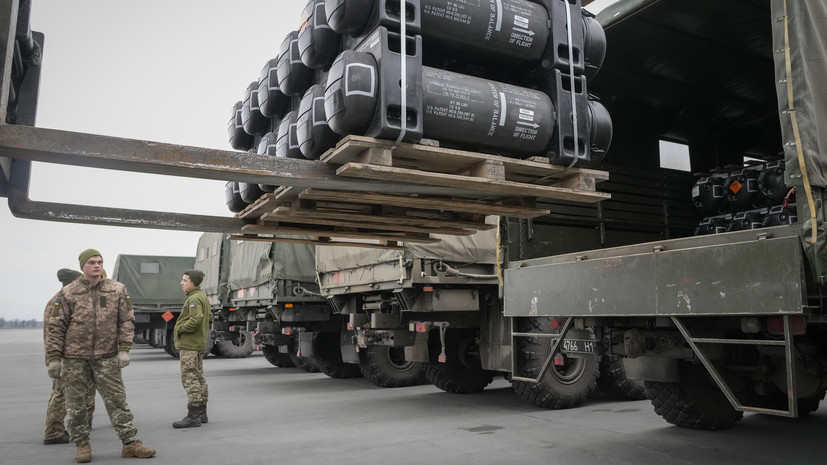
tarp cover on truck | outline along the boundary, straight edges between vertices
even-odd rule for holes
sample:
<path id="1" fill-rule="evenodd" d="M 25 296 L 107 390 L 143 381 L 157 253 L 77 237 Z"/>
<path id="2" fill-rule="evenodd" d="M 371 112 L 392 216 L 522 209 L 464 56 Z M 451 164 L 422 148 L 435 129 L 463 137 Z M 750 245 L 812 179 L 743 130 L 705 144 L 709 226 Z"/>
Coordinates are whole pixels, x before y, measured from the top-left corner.
<path id="1" fill-rule="evenodd" d="M 481 231 L 469 236 L 447 236 L 435 234 L 432 236 L 442 240 L 438 243 L 428 244 L 405 243 L 405 251 L 395 250 L 373 249 L 353 247 L 317 247 L 316 258 L 316 265 L 320 273 L 353 268 L 380 263 L 398 262 L 401 253 L 405 262 L 418 258 L 442 259 L 454 265 L 471 264 L 495 264 L 497 259 L 497 228 L 485 231 Z M 488 217 L 487 222 L 496 222 L 496 217 Z"/>
<path id="2" fill-rule="evenodd" d="M 200 287 L 208 297 L 212 306 L 219 305 L 225 301 L 229 291 L 227 286 L 229 271 L 226 266 L 222 267 L 222 261 L 227 259 L 223 257 L 228 253 L 229 241 L 224 233 L 205 233 L 199 238 L 197 249 L 194 268 L 199 269 L 205 273 L 204 279 Z"/>
<path id="3" fill-rule="evenodd" d="M 808 219 L 815 215 L 823 225 L 822 188 L 827 187 L 827 5 L 824 0 L 620 0 L 601 11 L 597 17 L 606 32 L 608 45 L 605 62 L 589 88 L 609 109 L 615 126 L 613 146 L 633 147 L 654 140 L 650 136 L 688 145 L 693 172 L 742 164 L 745 156 L 766 159 L 783 154 L 786 166 L 786 184 L 795 187 L 803 242 L 820 276 L 827 267 L 823 236 L 813 247 Z M 639 153 L 653 153 L 648 150 L 610 150 L 605 161 L 610 164 L 649 165 L 652 161 L 640 159 Z M 811 197 L 806 184 L 816 189 Z"/>
<path id="4" fill-rule="evenodd" d="M 285 279 L 303 282 L 316 282 L 314 269 L 315 255 L 314 245 L 275 242 L 275 243 L 251 241 L 230 241 L 229 288 L 233 290 L 261 285 L 273 279 Z"/>
<path id="5" fill-rule="evenodd" d="M 113 279 L 123 283 L 130 294 L 133 305 L 137 310 L 143 307 L 155 308 L 166 307 L 172 307 L 177 311 L 185 303 L 186 296 L 182 291 L 180 284 L 183 272 L 194 267 L 195 257 L 161 256 L 131 255 L 119 255 L 116 260 L 113 272 Z"/>

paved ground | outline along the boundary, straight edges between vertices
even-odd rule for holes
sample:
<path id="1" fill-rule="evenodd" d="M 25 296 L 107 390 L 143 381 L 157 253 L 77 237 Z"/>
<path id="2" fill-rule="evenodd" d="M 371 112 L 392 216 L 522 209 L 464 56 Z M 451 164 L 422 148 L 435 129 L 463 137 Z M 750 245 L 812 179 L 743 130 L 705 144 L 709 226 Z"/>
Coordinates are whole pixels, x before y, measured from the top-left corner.
<path id="1" fill-rule="evenodd" d="M 654 414 L 648 401 L 622 402 L 594 399 L 577 409 L 553 411 L 535 408 L 519 400 L 501 378 L 482 394 L 452 395 L 428 385 L 399 389 L 381 389 L 362 379 L 336 380 L 295 369 L 273 368 L 258 352 L 249 359 L 207 358 L 205 368 L 210 390 L 210 423 L 199 428 L 175 431 L 170 424 L 184 415 L 186 400 L 179 382 L 177 361 L 158 349 L 137 345 L 133 350 L 133 362 L 124 372 L 130 406 L 135 414 L 140 437 L 159 453 L 149 464 L 279 463 L 284 464 L 555 464 L 577 465 L 650 464 L 711 464 L 746 465 L 823 463 L 827 430 L 827 407 L 808 418 L 795 420 L 749 414 L 734 429 L 716 432 L 702 432 L 673 427 Z M 40 330 L 0 330 L 0 465 L 39 465 L 74 463 L 74 445 L 42 445 L 43 422 L 50 384 L 44 368 Z M 99 398 L 91 440 L 95 463 L 121 463 L 120 444 L 105 415 Z"/>

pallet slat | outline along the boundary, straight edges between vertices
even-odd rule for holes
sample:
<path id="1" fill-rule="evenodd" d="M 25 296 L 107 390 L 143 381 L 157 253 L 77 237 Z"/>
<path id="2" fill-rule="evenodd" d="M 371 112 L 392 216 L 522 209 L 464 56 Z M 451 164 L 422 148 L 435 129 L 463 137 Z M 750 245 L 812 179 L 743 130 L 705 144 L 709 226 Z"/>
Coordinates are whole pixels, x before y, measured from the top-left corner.
<path id="1" fill-rule="evenodd" d="M 355 188 L 362 178 L 377 183 L 407 187 L 397 194 L 347 190 L 329 190 L 314 188 L 280 187 L 262 197 L 236 215 L 248 222 L 238 240 L 286 241 L 324 245 L 345 245 L 367 247 L 396 248 L 400 242 L 439 242 L 432 234 L 467 235 L 497 226 L 485 223 L 485 216 L 496 215 L 529 219 L 548 214 L 549 210 L 535 207 L 537 199 L 593 204 L 612 197 L 596 190 L 597 183 L 608 179 L 608 172 L 551 165 L 544 159 L 521 160 L 439 147 L 435 141 L 423 141 L 417 144 L 395 144 L 390 141 L 358 136 L 347 136 L 334 148 L 322 155 L 324 163 L 339 165 L 336 176 L 352 179 Z M 434 194 L 411 194 L 413 186 L 433 186 Z M 303 235 L 309 238 L 299 239 L 283 235 Z"/>

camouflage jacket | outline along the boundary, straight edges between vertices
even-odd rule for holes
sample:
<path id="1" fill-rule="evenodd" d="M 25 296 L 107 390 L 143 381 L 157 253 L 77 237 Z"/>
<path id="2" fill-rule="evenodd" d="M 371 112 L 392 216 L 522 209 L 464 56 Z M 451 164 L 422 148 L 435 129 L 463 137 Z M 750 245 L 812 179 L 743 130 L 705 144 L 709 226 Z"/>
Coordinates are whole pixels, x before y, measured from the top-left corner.
<path id="1" fill-rule="evenodd" d="M 133 342 L 134 332 L 134 314 L 129 294 L 122 283 L 109 279 L 103 279 L 95 286 L 91 286 L 87 280 L 79 279 L 66 286 L 57 294 L 48 323 L 46 341 L 47 356 L 49 360 L 61 358 L 82 359 L 97 359 L 116 356 L 119 351 L 129 351 Z"/>
<path id="2" fill-rule="evenodd" d="M 43 333 L 44 349 L 47 343 L 48 329 L 48 324 L 53 312 L 55 307 L 55 303 L 58 298 L 58 294 L 55 294 L 52 298 L 47 304 L 44 311 L 43 322 Z M 45 361 L 47 367 L 49 362 L 48 352 L 47 350 Z"/>

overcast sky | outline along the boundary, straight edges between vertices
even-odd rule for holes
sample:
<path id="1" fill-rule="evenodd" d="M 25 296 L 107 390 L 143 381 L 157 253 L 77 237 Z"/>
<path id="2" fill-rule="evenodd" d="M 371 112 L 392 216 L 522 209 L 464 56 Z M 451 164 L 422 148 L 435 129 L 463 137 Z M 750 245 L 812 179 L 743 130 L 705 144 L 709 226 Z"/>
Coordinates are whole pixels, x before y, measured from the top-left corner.
<path id="1" fill-rule="evenodd" d="M 227 125 L 233 103 L 241 99 L 248 84 L 256 79 L 267 60 L 276 56 L 285 34 L 298 27 L 305 0 L 237 0 L 220 2 L 188 0 L 143 0 L 139 2 L 108 0 L 32 0 L 32 29 L 46 34 L 36 126 L 228 150 Z M 102 252 L 106 271 L 110 274 L 118 254 L 194 256 L 199 233 L 23 220 L 13 217 L 1 198 L 0 224 L 3 231 L 0 252 L 0 317 L 8 319 L 41 319 L 46 302 L 61 288 L 55 272 L 62 267 L 79 269 L 78 254 L 90 246 Z M 33 169 L 30 196 L 33 200 L 225 216 L 232 216 L 225 206 L 224 183 L 35 163 Z"/>

